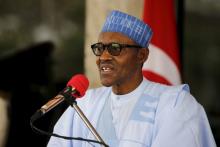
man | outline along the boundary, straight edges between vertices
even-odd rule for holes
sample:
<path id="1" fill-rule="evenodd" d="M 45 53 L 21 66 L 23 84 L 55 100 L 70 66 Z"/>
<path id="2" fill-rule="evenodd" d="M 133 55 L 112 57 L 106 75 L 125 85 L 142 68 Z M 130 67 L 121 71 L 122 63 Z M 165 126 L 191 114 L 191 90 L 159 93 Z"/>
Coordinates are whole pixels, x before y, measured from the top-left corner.
<path id="1" fill-rule="evenodd" d="M 216 147 L 215 142 L 203 107 L 190 95 L 188 85 L 168 86 L 151 82 L 144 78 L 142 74 L 142 68 L 143 64 L 147 59 L 149 52 L 148 47 L 152 34 L 150 27 L 142 21 L 134 17 L 119 11 L 112 11 L 107 18 L 98 39 L 98 43 L 93 44 L 91 47 L 97 58 L 96 62 L 99 70 L 101 82 L 104 87 L 88 90 L 84 97 L 76 102 L 83 111 L 104 141 L 111 147 L 202 147 Z M 63 114 L 55 126 L 54 133 L 67 136 L 80 137 L 90 139 L 94 139 L 94 137 L 84 124 L 83 122 L 75 112 L 73 108 L 69 107 Z M 68 147 L 78 147 L 101 146 L 97 144 L 73 140 L 67 140 L 51 137 L 47 147 L 63 146 Z"/>

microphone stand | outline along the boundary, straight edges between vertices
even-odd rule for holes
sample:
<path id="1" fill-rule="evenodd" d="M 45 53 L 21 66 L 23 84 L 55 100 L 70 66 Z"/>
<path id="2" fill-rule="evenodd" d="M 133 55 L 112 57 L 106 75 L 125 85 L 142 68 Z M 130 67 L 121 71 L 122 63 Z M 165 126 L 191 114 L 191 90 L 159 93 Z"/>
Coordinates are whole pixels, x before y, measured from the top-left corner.
<path id="1" fill-rule="evenodd" d="M 75 98 L 71 95 L 71 97 L 68 93 L 64 95 L 64 97 L 69 104 L 73 107 L 78 114 L 85 124 L 95 137 L 95 138 L 104 145 L 101 146 L 108 146 L 100 136 L 93 126 L 92 125 L 84 114 L 78 106 L 76 100 L 75 102 Z"/>
<path id="2" fill-rule="evenodd" d="M 104 140 L 103 140 L 95 129 L 83 113 L 76 103 L 75 101 L 72 106 L 76 111 L 80 117 L 92 133 L 98 141 L 103 143 L 104 144 L 105 144 Z"/>

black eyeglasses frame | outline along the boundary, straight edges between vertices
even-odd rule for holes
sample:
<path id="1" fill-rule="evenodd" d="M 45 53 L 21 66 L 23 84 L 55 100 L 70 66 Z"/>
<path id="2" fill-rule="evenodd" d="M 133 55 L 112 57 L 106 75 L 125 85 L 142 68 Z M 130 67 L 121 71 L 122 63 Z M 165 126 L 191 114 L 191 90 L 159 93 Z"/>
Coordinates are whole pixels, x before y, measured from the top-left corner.
<path id="1" fill-rule="evenodd" d="M 105 49 L 107 49 L 107 50 L 112 56 L 116 56 L 120 55 L 122 49 L 125 48 L 144 48 L 138 45 L 122 44 L 113 42 L 108 44 L 104 44 L 100 42 L 97 43 L 91 45 L 91 46 L 93 53 L 97 56 L 101 56 Z M 98 49 L 98 47 L 101 47 L 101 49 L 100 53 L 97 54 L 96 49 Z M 114 48 L 115 46 L 113 45 L 117 45 L 118 48 Z M 114 50 L 117 49 L 119 50 Z"/>

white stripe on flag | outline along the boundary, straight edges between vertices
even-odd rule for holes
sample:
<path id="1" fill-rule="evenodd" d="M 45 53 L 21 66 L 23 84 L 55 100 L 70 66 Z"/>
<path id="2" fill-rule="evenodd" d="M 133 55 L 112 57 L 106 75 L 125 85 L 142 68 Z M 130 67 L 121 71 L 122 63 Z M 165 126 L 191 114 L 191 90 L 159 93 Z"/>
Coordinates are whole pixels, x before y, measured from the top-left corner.
<path id="1" fill-rule="evenodd" d="M 152 44 L 150 44 L 149 47 L 149 56 L 146 62 L 144 63 L 143 70 L 148 70 L 153 72 L 163 77 L 169 81 L 172 85 L 176 85 L 181 83 L 181 80 L 180 73 L 176 65 L 170 57 L 161 49 Z"/>

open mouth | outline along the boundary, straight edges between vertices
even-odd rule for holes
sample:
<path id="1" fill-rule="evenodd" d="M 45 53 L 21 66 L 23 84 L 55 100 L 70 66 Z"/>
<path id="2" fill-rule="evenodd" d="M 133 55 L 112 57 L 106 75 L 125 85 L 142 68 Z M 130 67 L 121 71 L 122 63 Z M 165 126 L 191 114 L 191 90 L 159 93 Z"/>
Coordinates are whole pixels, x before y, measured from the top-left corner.
<path id="1" fill-rule="evenodd" d="M 103 67 L 100 69 L 104 72 L 110 72 L 112 70 L 108 67 Z"/>
<path id="2" fill-rule="evenodd" d="M 112 65 L 101 65 L 100 68 L 101 73 L 104 74 L 108 74 L 113 72 L 113 68 L 114 69 Z"/>

